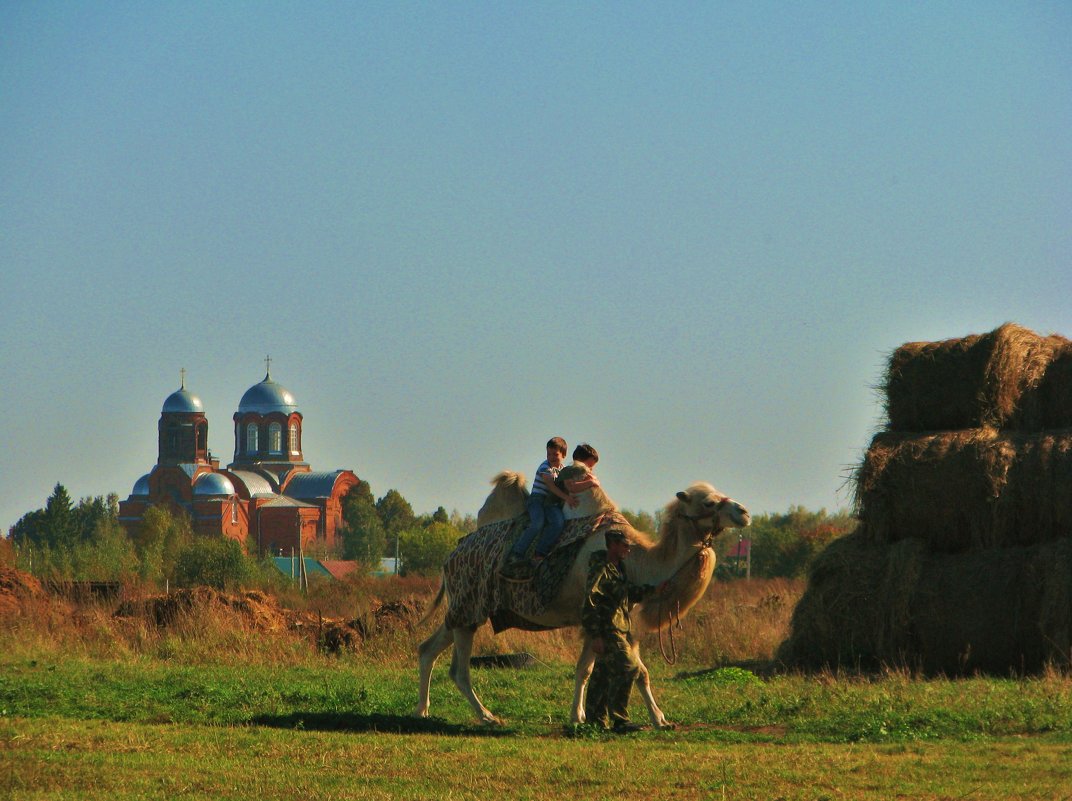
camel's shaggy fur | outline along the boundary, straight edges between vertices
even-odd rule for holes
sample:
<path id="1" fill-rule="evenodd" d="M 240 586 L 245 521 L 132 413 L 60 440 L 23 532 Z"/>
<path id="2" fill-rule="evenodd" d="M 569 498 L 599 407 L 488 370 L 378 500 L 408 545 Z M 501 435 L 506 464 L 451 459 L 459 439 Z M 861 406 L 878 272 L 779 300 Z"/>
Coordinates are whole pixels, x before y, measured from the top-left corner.
<path id="1" fill-rule="evenodd" d="M 670 612 L 684 614 L 704 593 L 714 572 L 715 558 L 710 546 L 712 538 L 724 529 L 749 526 L 751 522 L 749 511 L 705 482 L 696 482 L 667 505 L 657 541 L 629 527 L 625 533 L 635 545 L 625 564 L 632 582 L 657 586 L 666 583 L 666 590 L 634 608 L 632 616 L 637 634 L 669 624 Z M 444 622 L 419 648 L 420 676 L 419 696 L 414 715 L 428 716 L 431 673 L 438 656 L 451 645 L 455 647 L 449 674 L 482 723 L 498 723 L 497 718 L 479 701 L 471 686 L 469 665 L 475 629 L 465 627 L 449 629 Z M 554 628 L 579 625 L 590 554 L 606 547 L 600 536 L 589 537 L 580 549 L 558 598 L 540 614 L 527 619 L 541 627 Z M 586 638 L 576 668 L 571 720 L 575 723 L 584 723 L 584 689 L 596 658 L 590 642 Z M 640 660 L 638 643 L 634 642 L 634 651 L 641 668 L 637 683 L 654 726 L 670 726 L 652 695 L 648 671 Z M 462 588 L 453 588 L 444 583 L 429 616 L 443 597 L 463 596 Z M 498 565 L 487 565 L 487 570 L 495 571 Z"/>
<path id="2" fill-rule="evenodd" d="M 522 473 L 511 471 L 501 471 L 490 481 L 494 488 L 477 514 L 477 527 L 480 528 L 499 521 L 513 519 L 524 513 L 529 495 L 526 477 Z"/>

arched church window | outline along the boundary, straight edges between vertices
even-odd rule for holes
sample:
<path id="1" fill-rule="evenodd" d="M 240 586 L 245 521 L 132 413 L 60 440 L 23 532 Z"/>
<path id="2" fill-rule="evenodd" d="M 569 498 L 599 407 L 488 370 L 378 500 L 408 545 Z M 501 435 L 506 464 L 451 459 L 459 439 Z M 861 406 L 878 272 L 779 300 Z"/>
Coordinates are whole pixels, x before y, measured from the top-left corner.
<path id="1" fill-rule="evenodd" d="M 195 444 L 196 450 L 200 451 L 206 449 L 207 431 L 207 425 L 199 425 L 196 430 L 196 440 Z"/>
<path id="2" fill-rule="evenodd" d="M 282 426 L 279 422 L 274 422 L 269 425 L 268 433 L 269 443 L 269 451 L 272 453 L 282 453 Z"/>
<path id="3" fill-rule="evenodd" d="M 290 452 L 293 454 L 300 454 L 300 447 L 298 427 L 297 422 L 291 422 L 289 428 L 289 442 Z"/>
<path id="4" fill-rule="evenodd" d="M 177 425 L 173 424 L 168 426 L 166 434 L 167 438 L 167 444 L 168 452 L 173 455 L 181 451 L 181 430 Z"/>
<path id="5" fill-rule="evenodd" d="M 246 431 L 246 449 L 247 453 L 256 453 L 258 450 L 258 426 L 254 423 L 248 423 Z"/>

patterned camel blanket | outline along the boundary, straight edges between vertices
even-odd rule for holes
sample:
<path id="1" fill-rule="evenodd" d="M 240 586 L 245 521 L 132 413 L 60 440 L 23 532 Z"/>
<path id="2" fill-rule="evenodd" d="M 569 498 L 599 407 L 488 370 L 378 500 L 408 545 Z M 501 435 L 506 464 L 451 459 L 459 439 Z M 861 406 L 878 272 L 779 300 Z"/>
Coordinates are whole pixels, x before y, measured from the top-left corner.
<path id="1" fill-rule="evenodd" d="M 543 562 L 537 567 L 532 580 L 525 582 L 506 581 L 499 574 L 510 548 L 527 526 L 528 516 L 485 526 L 461 539 L 444 564 L 444 580 L 448 595 L 447 627 L 475 629 L 490 619 L 495 633 L 511 628 L 541 630 L 549 628 L 531 622 L 527 618 L 542 613 L 556 597 L 587 537 L 604 531 L 613 524 L 628 524 L 619 513 L 612 512 L 567 521 L 559 542 Z"/>

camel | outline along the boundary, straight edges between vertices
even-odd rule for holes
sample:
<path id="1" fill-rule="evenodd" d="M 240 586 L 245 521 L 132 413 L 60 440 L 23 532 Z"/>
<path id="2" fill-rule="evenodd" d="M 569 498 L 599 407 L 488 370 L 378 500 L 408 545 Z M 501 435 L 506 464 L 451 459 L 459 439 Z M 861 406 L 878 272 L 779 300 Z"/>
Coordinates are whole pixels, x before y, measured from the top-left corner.
<path id="1" fill-rule="evenodd" d="M 631 625 L 637 641 L 633 645 L 640 671 L 636 684 L 655 728 L 672 727 L 653 697 L 648 671 L 639 656 L 639 636 L 668 627 L 671 616 L 683 617 L 705 592 L 714 572 L 715 556 L 711 546 L 713 538 L 724 529 L 746 527 L 752 523 L 749 510 L 705 482 L 697 482 L 677 494 L 665 508 L 657 541 L 631 527 L 617 514 L 615 527 L 624 528 L 635 546 L 625 562 L 631 581 L 656 586 L 666 582 L 664 591 L 641 602 L 631 612 Z M 482 704 L 471 686 L 470 661 L 475 631 L 488 620 L 484 609 L 473 596 L 480 591 L 458 581 L 451 560 L 468 559 L 470 568 L 482 571 L 476 584 L 486 588 L 497 582 L 497 561 L 476 559 L 472 550 L 460 557 L 462 543 L 446 560 L 440 589 L 424 620 L 428 620 L 446 596 L 448 603 L 447 617 L 434 633 L 418 646 L 419 694 L 414 716 L 428 717 L 431 673 L 438 656 L 453 644 L 450 676 L 481 724 L 498 725 L 502 722 Z M 584 539 L 556 598 L 537 614 L 524 616 L 524 623 L 510 624 L 535 630 L 579 626 L 590 554 L 605 547 L 603 536 L 598 532 Z M 513 501 L 489 498 L 478 517 L 479 528 L 469 537 L 479 537 L 505 524 L 503 515 L 519 516 L 524 507 L 524 478 L 509 472 L 496 475 L 492 496 L 503 494 Z M 585 723 L 584 694 L 596 658 L 591 644 L 586 637 L 577 663 L 570 721 L 575 724 Z M 448 626 L 452 618 L 465 623 Z"/>

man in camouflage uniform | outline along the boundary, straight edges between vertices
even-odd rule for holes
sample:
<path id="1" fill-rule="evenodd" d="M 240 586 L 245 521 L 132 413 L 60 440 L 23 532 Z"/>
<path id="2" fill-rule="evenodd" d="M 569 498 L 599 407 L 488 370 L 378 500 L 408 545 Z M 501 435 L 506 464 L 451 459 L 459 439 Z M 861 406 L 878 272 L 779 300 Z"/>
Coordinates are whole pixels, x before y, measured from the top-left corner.
<path id="1" fill-rule="evenodd" d="M 591 641 L 596 654 L 594 668 L 589 681 L 585 705 L 585 715 L 588 723 L 621 733 L 635 731 L 641 727 L 629 722 L 628 707 L 632 686 L 639 673 L 639 667 L 631 645 L 629 614 L 631 606 L 654 591 L 650 585 L 635 585 L 628 580 L 622 560 L 629 552 L 631 544 L 622 530 L 610 530 L 605 535 L 607 550 L 594 551 L 589 560 L 586 597 L 581 612 L 582 628 Z"/>

